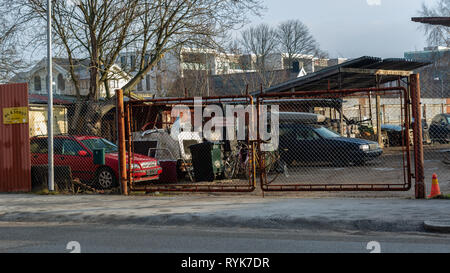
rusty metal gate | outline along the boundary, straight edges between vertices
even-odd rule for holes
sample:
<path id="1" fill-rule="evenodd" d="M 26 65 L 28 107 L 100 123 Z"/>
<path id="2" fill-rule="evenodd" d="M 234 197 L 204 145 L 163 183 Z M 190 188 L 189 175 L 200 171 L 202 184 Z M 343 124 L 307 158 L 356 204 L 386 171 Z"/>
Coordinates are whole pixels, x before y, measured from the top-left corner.
<path id="1" fill-rule="evenodd" d="M 198 98 L 171 98 L 127 101 L 122 108 L 120 102 L 122 95 L 119 90 L 118 97 L 118 106 L 119 120 L 119 146 L 125 148 L 127 156 L 122 152 L 122 158 L 126 159 L 126 166 L 121 166 L 121 177 L 123 190 L 153 192 L 177 191 L 186 192 L 251 192 L 256 188 L 255 167 L 255 154 L 256 140 L 249 137 L 249 124 L 253 124 L 256 110 L 251 96 L 229 96 Z M 239 106 L 250 111 L 243 119 L 244 138 L 240 139 L 225 140 L 224 136 L 230 128 L 234 131 L 236 125 L 235 114 L 231 122 L 229 116 L 223 117 L 224 110 L 228 111 L 229 106 L 235 107 Z M 204 141 L 207 133 L 206 126 L 210 126 L 208 141 Z M 222 111 L 222 117 L 217 115 Z M 150 162 L 151 158 L 158 160 Z M 125 123 L 120 125 L 121 119 Z"/>
<path id="2" fill-rule="evenodd" d="M 388 88 L 375 88 L 340 90 L 331 90 L 259 94 L 256 100 L 258 111 L 258 137 L 259 141 L 257 154 L 258 166 L 257 170 L 262 191 L 407 191 L 411 189 L 412 170 L 410 147 L 412 140 L 410 126 L 410 97 L 409 90 L 403 87 L 390 87 Z M 373 113 L 374 109 L 379 109 L 381 113 Z"/>

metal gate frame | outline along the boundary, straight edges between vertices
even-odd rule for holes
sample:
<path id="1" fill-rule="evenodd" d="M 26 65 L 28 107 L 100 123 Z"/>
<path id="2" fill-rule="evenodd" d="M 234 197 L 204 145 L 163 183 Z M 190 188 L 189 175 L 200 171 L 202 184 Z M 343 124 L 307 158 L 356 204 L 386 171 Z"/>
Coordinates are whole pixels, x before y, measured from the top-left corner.
<path id="1" fill-rule="evenodd" d="M 285 191 L 409 191 L 412 185 L 411 160 L 409 142 L 409 133 L 403 134 L 403 138 L 408 147 L 402 146 L 403 154 L 403 168 L 404 184 L 295 184 L 285 185 L 272 183 L 268 186 L 267 181 L 267 171 L 263 169 L 265 168 L 265 157 L 261 155 L 260 146 L 262 142 L 259 136 L 260 113 L 258 115 L 258 142 L 257 153 L 259 153 L 259 168 L 261 169 L 259 178 L 261 188 L 263 192 Z M 303 91 L 275 93 L 262 93 L 256 98 L 258 111 L 260 111 L 262 103 L 265 99 L 283 98 L 285 100 L 293 99 L 316 98 L 333 98 L 353 95 L 357 93 L 366 92 L 370 94 L 382 92 L 385 94 L 392 93 L 399 93 L 403 102 L 401 111 L 405 130 L 409 132 L 410 109 L 409 108 L 410 102 L 408 90 L 404 87 L 398 86 L 399 87 L 379 88 L 369 88 L 349 89 L 327 90 Z M 417 126 L 413 126 L 415 132 Z"/>
<path id="2" fill-rule="evenodd" d="M 256 177 L 255 172 L 256 166 L 255 153 L 256 141 L 248 141 L 248 144 L 251 149 L 251 154 L 250 171 L 254 174 L 249 176 L 248 184 L 238 185 L 234 184 L 230 185 L 223 184 L 219 185 L 198 185 L 194 184 L 152 185 L 134 185 L 130 170 L 126 170 L 126 167 L 129 162 L 130 158 L 133 158 L 133 127 L 132 122 L 133 118 L 133 107 L 154 105 L 161 106 L 179 104 L 194 106 L 196 98 L 188 98 L 184 97 L 176 98 L 165 98 L 142 100 L 133 100 L 123 103 L 123 91 L 117 90 L 117 99 L 119 139 L 119 150 L 121 177 L 122 193 L 127 195 L 129 191 L 164 192 L 253 192 L 256 188 Z M 203 106 L 215 103 L 242 103 L 248 105 L 254 105 L 254 100 L 252 96 L 248 95 L 240 96 L 225 96 L 201 97 Z M 126 154 L 131 155 L 126 163 Z M 127 124 L 124 123 L 127 119 Z"/>

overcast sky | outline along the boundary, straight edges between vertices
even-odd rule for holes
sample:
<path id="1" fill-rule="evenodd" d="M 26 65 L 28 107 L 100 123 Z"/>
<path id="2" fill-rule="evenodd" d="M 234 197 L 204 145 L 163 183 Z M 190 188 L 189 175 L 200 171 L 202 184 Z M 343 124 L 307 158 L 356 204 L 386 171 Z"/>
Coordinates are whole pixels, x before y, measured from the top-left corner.
<path id="1" fill-rule="evenodd" d="M 367 55 L 386 58 L 393 57 L 403 57 L 404 51 L 422 50 L 426 43 L 423 32 L 418 29 L 419 24 L 411 21 L 411 17 L 417 16 L 423 2 L 434 6 L 437 0 L 263 0 L 267 9 L 262 18 L 254 18 L 252 25 L 264 22 L 274 26 L 286 19 L 298 19 L 307 25 L 324 50 L 328 52 L 331 57 L 343 57 L 352 58 Z"/>

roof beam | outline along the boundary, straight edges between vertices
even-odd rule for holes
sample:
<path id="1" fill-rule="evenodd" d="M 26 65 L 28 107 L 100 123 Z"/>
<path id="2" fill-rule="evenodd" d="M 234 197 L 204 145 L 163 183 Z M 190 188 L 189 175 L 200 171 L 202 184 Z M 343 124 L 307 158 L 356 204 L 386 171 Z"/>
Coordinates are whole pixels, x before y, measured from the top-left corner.
<path id="1" fill-rule="evenodd" d="M 450 27 L 450 17 L 414 17 L 410 19 L 412 20 L 412 21 L 426 24 L 437 25 L 441 25 L 445 26 Z"/>
<path id="2" fill-rule="evenodd" d="M 379 75 L 383 75 L 402 76 L 409 77 L 409 76 L 414 73 L 412 71 L 398 70 L 393 70 L 375 69 L 371 69 L 351 68 L 340 68 L 340 72 L 343 73 L 351 73 L 362 74 Z"/>

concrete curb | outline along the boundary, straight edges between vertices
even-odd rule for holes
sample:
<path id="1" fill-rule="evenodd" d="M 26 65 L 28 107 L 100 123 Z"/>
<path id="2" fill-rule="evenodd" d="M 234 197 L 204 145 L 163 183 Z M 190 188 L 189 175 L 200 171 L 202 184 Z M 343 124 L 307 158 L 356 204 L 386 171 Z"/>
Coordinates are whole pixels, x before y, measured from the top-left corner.
<path id="1" fill-rule="evenodd" d="M 441 221 L 424 221 L 424 223 L 423 225 L 425 230 L 430 232 L 449 233 L 450 233 L 450 220 L 443 220 Z"/>
<path id="2" fill-rule="evenodd" d="M 243 228 L 280 229 L 309 230 L 339 231 L 348 230 L 355 231 L 400 232 L 411 232 L 424 231 L 423 221 L 412 220 L 394 221 L 385 221 L 378 219 L 365 219 L 343 220 L 321 217 L 293 217 L 282 215 L 272 215 L 260 217 L 244 217 L 235 215 L 199 214 L 192 213 L 180 214 L 166 214 L 143 216 L 132 216 L 100 214 L 91 215 L 79 214 L 60 214 L 16 212 L 0 215 L 0 221 L 19 222 L 41 222 L 64 223 L 85 223 L 115 225 L 129 225 L 170 226 L 223 227 L 228 228 L 236 227 Z"/>

